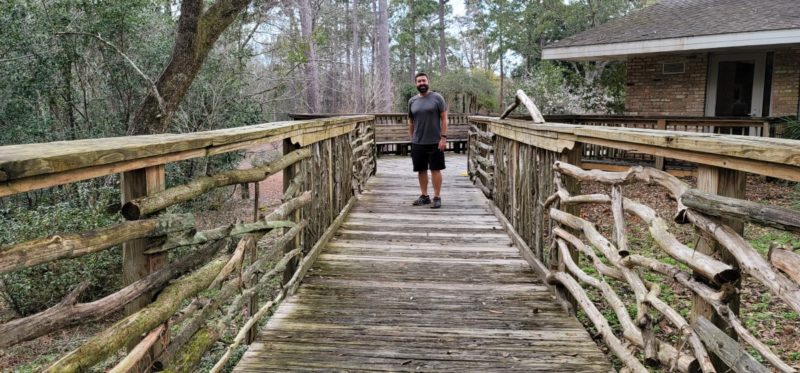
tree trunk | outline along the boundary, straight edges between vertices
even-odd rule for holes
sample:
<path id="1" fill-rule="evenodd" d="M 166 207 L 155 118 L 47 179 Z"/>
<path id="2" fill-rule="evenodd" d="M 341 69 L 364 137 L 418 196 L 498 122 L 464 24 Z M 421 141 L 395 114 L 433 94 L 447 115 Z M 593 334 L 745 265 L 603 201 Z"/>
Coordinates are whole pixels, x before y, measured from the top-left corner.
<path id="1" fill-rule="evenodd" d="M 208 54 L 219 37 L 249 4 L 251 0 L 217 0 L 203 12 L 203 0 L 185 0 L 181 2 L 180 15 L 177 26 L 175 43 L 167 65 L 155 83 L 156 93 L 151 90 L 141 103 L 128 127 L 128 135 L 136 135 L 166 132 L 173 116 L 179 105 L 201 68 Z"/>
<path id="2" fill-rule="evenodd" d="M 505 103 L 504 78 L 504 52 L 502 49 L 502 35 L 501 40 L 500 46 L 501 44 L 500 59 L 500 82 L 499 105 L 500 110 L 505 107 Z"/>
<path id="3" fill-rule="evenodd" d="M 309 0 L 299 0 L 301 29 L 303 41 L 306 45 L 306 53 L 305 74 L 306 84 L 304 89 L 307 108 L 309 113 L 318 113 L 320 109 L 319 88 L 319 81 L 316 50 L 316 44 L 313 38 L 313 29 L 312 10 Z"/>
<path id="4" fill-rule="evenodd" d="M 439 21 L 439 55 L 440 73 L 443 75 L 447 73 L 447 65 L 446 54 L 447 50 L 446 46 L 445 23 L 445 0 L 439 0 L 439 7 L 438 11 Z"/>
<path id="5" fill-rule="evenodd" d="M 390 112 L 393 100 L 393 91 L 391 82 L 390 67 L 388 23 L 388 0 L 378 0 L 378 21 L 377 27 L 378 43 L 377 64 L 378 66 L 376 108 L 376 112 Z"/>
<path id="6" fill-rule="evenodd" d="M 352 39 L 352 76 L 353 88 L 352 93 L 354 100 L 356 113 L 362 113 L 365 111 L 364 104 L 364 88 L 362 70 L 362 58 L 361 39 L 359 27 L 359 0 L 353 0 L 352 3 L 351 17 Z"/>
<path id="7" fill-rule="evenodd" d="M 411 81 L 415 83 L 415 76 L 417 69 L 416 41 L 416 31 L 413 25 L 411 25 L 409 30 L 411 34 L 411 45 L 409 49 L 409 70 Z M 415 4 L 415 0 L 409 0 L 409 10 L 410 18 L 414 19 L 415 15 L 414 14 Z"/>

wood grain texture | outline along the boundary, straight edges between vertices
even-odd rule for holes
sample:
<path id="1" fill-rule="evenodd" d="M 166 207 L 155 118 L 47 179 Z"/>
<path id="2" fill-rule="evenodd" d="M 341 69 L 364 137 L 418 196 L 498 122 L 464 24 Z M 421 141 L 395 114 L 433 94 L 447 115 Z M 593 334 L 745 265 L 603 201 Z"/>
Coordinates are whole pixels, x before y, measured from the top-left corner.
<path id="1" fill-rule="evenodd" d="M 524 143 L 557 152 L 571 148 L 571 144 L 577 142 L 612 148 L 630 153 L 639 153 L 670 158 L 739 170 L 800 182 L 800 141 L 784 139 L 760 137 L 734 136 L 717 134 L 667 130 L 609 127 L 555 123 L 534 124 L 529 121 L 476 116 L 470 116 L 470 123 L 487 125 L 490 131 L 498 135 Z"/>
<path id="2" fill-rule="evenodd" d="M 118 168 L 123 167 L 122 163 L 133 162 L 144 159 L 152 159 L 148 166 L 153 164 L 152 157 L 165 157 L 182 152 L 182 157 L 172 157 L 160 163 L 173 162 L 178 160 L 199 157 L 237 150 L 254 145 L 266 139 L 270 142 L 291 137 L 300 137 L 324 131 L 328 137 L 342 135 L 334 128 L 339 127 L 351 128 L 354 123 L 373 120 L 371 115 L 361 115 L 326 119 L 267 123 L 235 128 L 185 134 L 169 134 L 66 141 L 38 144 L 13 145 L 0 147 L 0 181 L 15 180 L 40 175 L 54 174 L 106 165 L 114 165 Z M 60 183 L 67 183 L 82 179 L 80 174 L 70 175 L 77 180 L 66 179 Z M 103 176 L 94 172 L 91 177 Z M 203 150 L 195 153 L 191 150 Z M 321 141 L 319 136 L 314 140 Z"/>
<path id="3" fill-rule="evenodd" d="M 234 370 L 240 372 L 272 370 L 313 371 L 363 370 L 382 371 L 497 371 L 608 372 L 610 364 L 577 320 L 567 315 L 552 298 L 546 287 L 520 255 L 487 204 L 482 194 L 462 173 L 466 168 L 466 157 L 448 155 L 442 191 L 443 208 L 437 210 L 410 204 L 419 193 L 409 157 L 382 157 L 378 163 L 378 172 L 365 186 L 365 190 L 337 233 L 326 246 L 295 294 L 282 304 Z M 472 219 L 478 224 L 470 230 Z"/>

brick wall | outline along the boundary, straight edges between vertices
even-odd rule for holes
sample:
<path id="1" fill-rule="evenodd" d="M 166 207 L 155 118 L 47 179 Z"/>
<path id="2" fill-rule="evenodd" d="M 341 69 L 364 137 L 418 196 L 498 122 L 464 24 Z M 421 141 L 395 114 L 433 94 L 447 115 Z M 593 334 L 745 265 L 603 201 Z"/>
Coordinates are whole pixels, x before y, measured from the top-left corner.
<path id="1" fill-rule="evenodd" d="M 690 116 L 705 116 L 705 98 L 708 58 L 706 53 L 682 55 L 660 55 L 629 58 L 627 66 L 627 84 L 625 106 L 625 114 L 632 115 L 667 115 Z M 677 74 L 662 74 L 662 63 L 676 63 L 685 62 L 685 72 Z"/>
<path id="2" fill-rule="evenodd" d="M 798 115 L 798 95 L 800 92 L 800 47 L 775 50 L 773 62 L 773 71 L 771 109 L 770 116 Z"/>

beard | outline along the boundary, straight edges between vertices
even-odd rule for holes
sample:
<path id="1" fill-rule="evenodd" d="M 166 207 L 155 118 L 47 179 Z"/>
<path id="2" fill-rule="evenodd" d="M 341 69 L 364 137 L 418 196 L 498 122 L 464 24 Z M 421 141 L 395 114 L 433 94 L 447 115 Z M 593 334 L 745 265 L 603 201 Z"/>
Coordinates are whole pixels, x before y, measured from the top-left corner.
<path id="1" fill-rule="evenodd" d="M 424 94 L 425 93 L 428 91 L 429 87 L 427 84 L 423 84 L 416 87 L 419 92 Z"/>

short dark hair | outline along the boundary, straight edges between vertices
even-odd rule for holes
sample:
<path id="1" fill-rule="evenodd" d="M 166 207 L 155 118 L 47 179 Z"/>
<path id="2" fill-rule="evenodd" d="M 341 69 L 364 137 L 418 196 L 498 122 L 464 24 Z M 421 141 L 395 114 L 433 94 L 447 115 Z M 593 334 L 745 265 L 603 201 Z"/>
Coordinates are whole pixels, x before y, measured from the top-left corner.
<path id="1" fill-rule="evenodd" d="M 426 76 L 424 77 L 428 78 L 428 75 L 424 72 L 418 72 L 415 76 L 415 81 L 418 77 L 422 76 Z"/>

